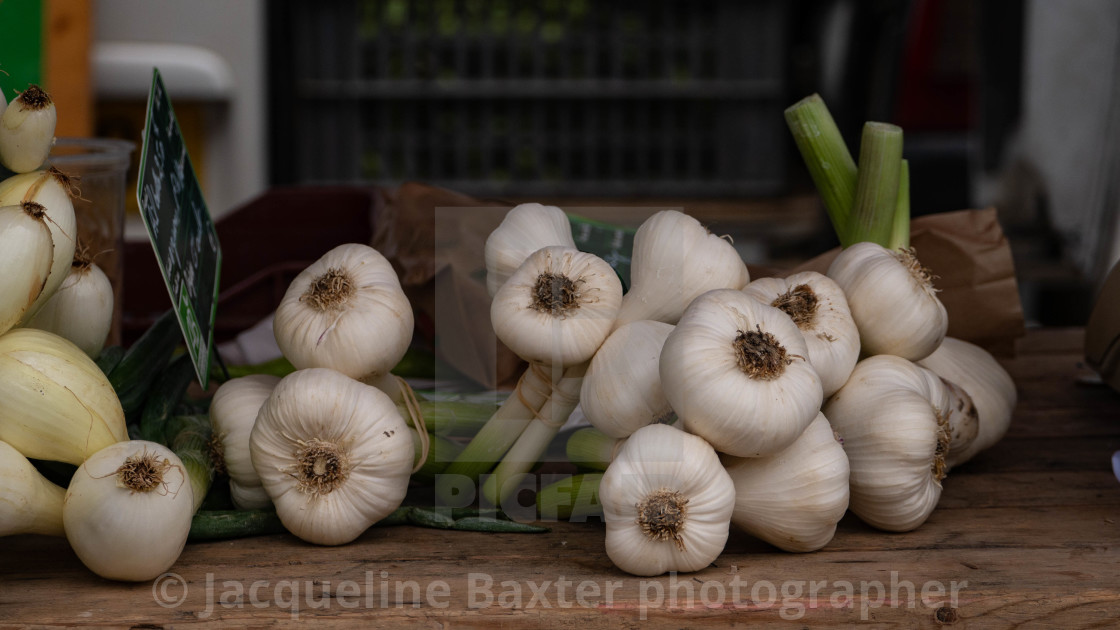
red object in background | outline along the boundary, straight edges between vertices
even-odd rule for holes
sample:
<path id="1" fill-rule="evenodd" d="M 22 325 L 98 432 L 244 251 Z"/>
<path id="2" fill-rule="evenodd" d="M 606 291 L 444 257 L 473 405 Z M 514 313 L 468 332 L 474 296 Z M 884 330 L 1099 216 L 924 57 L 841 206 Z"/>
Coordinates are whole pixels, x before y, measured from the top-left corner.
<path id="1" fill-rule="evenodd" d="M 974 103 L 978 72 L 977 42 L 978 10 L 973 0 L 914 0 L 907 29 L 898 84 L 898 94 L 894 122 L 908 131 L 952 131 L 973 129 L 976 119 Z"/>
<path id="2" fill-rule="evenodd" d="M 222 264 L 214 336 L 215 343 L 229 339 L 261 320 L 273 311 L 295 276 L 331 248 L 349 242 L 371 243 L 375 215 L 381 204 L 381 197 L 375 187 L 318 187 L 306 186 L 273 189 L 218 220 L 215 225 L 222 248 Z M 129 346 L 172 304 L 149 241 L 126 242 L 122 326 L 122 345 Z"/>

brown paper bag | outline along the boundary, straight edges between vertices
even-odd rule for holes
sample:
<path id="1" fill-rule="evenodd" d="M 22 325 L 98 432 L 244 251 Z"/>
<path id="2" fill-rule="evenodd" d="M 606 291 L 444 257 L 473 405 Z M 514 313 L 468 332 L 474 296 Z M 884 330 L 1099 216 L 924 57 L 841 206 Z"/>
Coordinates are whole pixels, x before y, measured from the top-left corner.
<path id="1" fill-rule="evenodd" d="M 981 210 L 964 210 L 916 217 L 911 223 L 911 244 L 920 262 L 935 274 L 934 284 L 949 316 L 948 335 L 980 345 L 996 355 L 1008 356 L 1014 353 L 1014 340 L 1024 334 L 1025 326 L 1010 246 L 999 224 L 996 209 L 989 208 Z M 788 273 L 810 270 L 824 273 L 840 250 L 836 248 L 811 259 Z"/>

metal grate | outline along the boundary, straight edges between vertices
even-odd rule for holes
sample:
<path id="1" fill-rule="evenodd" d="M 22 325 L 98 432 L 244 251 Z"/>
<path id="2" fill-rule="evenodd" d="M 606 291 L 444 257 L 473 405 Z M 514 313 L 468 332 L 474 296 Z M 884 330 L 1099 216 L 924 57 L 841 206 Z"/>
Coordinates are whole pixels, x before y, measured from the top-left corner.
<path id="1" fill-rule="evenodd" d="M 282 169 L 298 182 L 360 181 L 387 184 L 416 179 L 479 195 L 693 195 L 770 194 L 780 191 L 785 181 L 784 90 L 787 4 L 781 0 L 649 0 L 645 2 L 594 2 L 590 0 L 364 0 L 309 2 L 297 0 L 280 4 L 291 40 L 273 44 L 290 49 L 293 58 L 286 85 L 296 85 L 291 107 L 290 165 Z"/>

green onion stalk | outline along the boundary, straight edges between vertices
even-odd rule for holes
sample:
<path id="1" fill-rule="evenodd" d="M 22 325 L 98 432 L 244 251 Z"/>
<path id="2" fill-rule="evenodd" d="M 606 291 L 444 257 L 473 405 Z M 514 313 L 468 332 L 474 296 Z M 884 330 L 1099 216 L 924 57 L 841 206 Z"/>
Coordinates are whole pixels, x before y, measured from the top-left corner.
<path id="1" fill-rule="evenodd" d="M 902 159 L 903 135 L 901 128 L 887 123 L 867 122 L 862 131 L 858 168 L 851 155 L 826 105 L 819 95 L 813 94 L 787 108 L 784 117 L 823 202 L 842 247 L 867 240 L 892 249 L 909 244 L 909 172 Z"/>
<path id="2" fill-rule="evenodd" d="M 574 431 L 569 437 L 566 443 L 566 454 L 569 461 L 578 467 L 600 471 L 605 471 L 620 446 L 625 440 L 624 438 L 614 438 L 593 427 L 585 427 Z"/>

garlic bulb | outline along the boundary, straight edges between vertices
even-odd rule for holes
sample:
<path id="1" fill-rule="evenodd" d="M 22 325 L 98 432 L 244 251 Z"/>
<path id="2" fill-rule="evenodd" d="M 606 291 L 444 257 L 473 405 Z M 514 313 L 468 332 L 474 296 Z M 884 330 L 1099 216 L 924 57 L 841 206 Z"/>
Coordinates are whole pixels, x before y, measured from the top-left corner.
<path id="1" fill-rule="evenodd" d="M 91 455 L 114 443 L 128 439 L 123 410 L 114 389 L 100 368 L 74 344 L 56 335 L 41 330 L 21 328 L 12 330 L 0 336 L 0 413 L 0 440 L 7 442 L 29 458 L 60 461 L 79 465 Z"/>
<path id="2" fill-rule="evenodd" d="M 414 460 L 412 439 L 409 430 L 393 402 L 381 391 L 327 368 L 310 368 L 283 377 L 261 408 L 250 436 L 251 461 L 287 530 L 307 542 L 324 545 L 337 545 L 349 542 L 399 506 L 405 495 Z"/>
<path id="3" fill-rule="evenodd" d="M 846 382 L 858 359 L 860 347 L 859 334 L 842 290 L 835 282 L 820 273 L 809 271 L 791 275 L 785 278 L 758 278 L 742 289 L 744 293 L 766 304 L 778 308 L 788 314 L 801 331 L 806 343 L 809 361 L 820 377 L 825 398 L 829 397 Z"/>
<path id="4" fill-rule="evenodd" d="M 60 536 L 64 535 L 62 516 L 64 490 L 43 477 L 29 461 L 13 447 L 4 442 L 0 442 L 0 489 L 0 537 L 27 533 Z"/>
<path id="5" fill-rule="evenodd" d="M 860 334 L 862 353 L 866 355 L 889 354 L 915 361 L 930 355 L 940 344 L 946 333 L 948 322 L 946 310 L 936 295 L 929 270 L 922 267 L 911 250 L 891 251 L 875 243 L 861 242 L 844 248 L 830 266 L 827 275 L 843 289 L 852 315 Z"/>
<path id="6" fill-rule="evenodd" d="M 675 324 L 691 301 L 708 290 L 725 288 L 740 289 L 749 282 L 749 274 L 743 261 L 730 242 L 709 232 L 695 218 L 675 210 L 657 212 L 641 224 L 634 237 L 631 271 L 631 288 L 624 297 L 616 327 L 629 322 L 648 319 Z"/>
<path id="7" fill-rule="evenodd" d="M 280 381 L 279 377 L 263 374 L 255 374 L 229 380 L 222 384 L 213 395 L 209 412 L 213 435 L 219 440 L 223 460 L 230 479 L 231 492 L 235 506 L 240 509 L 255 509 L 268 507 L 271 503 L 253 466 L 250 454 L 250 435 L 261 407 Z"/>
<path id="8" fill-rule="evenodd" d="M 153 442 L 134 440 L 113 444 L 95 453 L 77 469 L 66 492 L 63 508 L 63 520 L 68 541 L 83 564 L 95 573 L 107 579 L 130 581 L 150 580 L 169 570 L 182 552 L 190 529 L 193 513 L 193 492 L 180 460 L 170 449 Z"/>
<path id="9" fill-rule="evenodd" d="M 654 424 L 641 428 L 631 435 L 603 475 L 599 490 L 606 529 L 606 552 L 616 566 L 629 573 L 641 576 L 655 576 L 669 571 L 690 572 L 705 568 L 719 556 L 727 540 L 735 497 L 734 486 L 713 448 L 702 439 L 666 425 Z"/>
<path id="10" fill-rule="evenodd" d="M 975 440 L 959 454 L 954 454 L 954 462 L 958 464 L 967 461 L 980 452 L 996 444 L 1007 432 L 1017 400 L 1016 386 L 1012 378 L 997 360 L 986 350 L 974 344 L 952 337 L 946 337 L 939 348 L 931 355 L 919 361 L 919 365 L 928 368 L 943 378 L 960 386 L 970 395 L 976 408 L 979 424 L 978 433 Z"/>
<path id="11" fill-rule="evenodd" d="M 529 255 L 543 247 L 560 246 L 576 249 L 567 215 L 559 207 L 542 205 L 538 203 L 525 203 L 512 208 L 506 215 L 501 223 L 488 237 L 485 245 L 484 254 L 487 271 L 487 289 L 492 298 Z"/>
<path id="12" fill-rule="evenodd" d="M 31 85 L 7 106 L 0 115 L 0 162 L 14 173 L 26 173 L 39 168 L 46 160 L 54 141 L 57 114 L 55 106 L 49 95 L 36 85 Z"/>
<path id="13" fill-rule="evenodd" d="M 548 365 L 572 365 L 589 360 L 606 338 L 612 327 L 622 299 L 621 283 L 611 267 L 595 255 L 564 247 L 553 246 L 542 248 L 531 254 L 495 295 L 491 307 L 491 320 L 496 336 L 525 360 Z"/>
<path id="14" fill-rule="evenodd" d="M 850 379 L 824 406 L 823 412 L 843 441 L 850 468 L 850 510 L 867 523 L 887 531 L 910 531 L 920 526 L 934 509 L 940 497 L 950 443 L 950 431 L 948 420 L 949 395 L 940 378 L 928 370 L 902 358 L 890 355 L 876 355 L 858 362 Z"/>
<path id="15" fill-rule="evenodd" d="M 824 415 L 819 413 L 807 429 L 787 448 L 773 455 L 756 458 L 738 458 L 726 457 L 724 461 L 735 487 L 736 497 L 732 523 L 749 534 L 786 551 L 807 552 L 821 549 L 833 538 L 837 524 L 847 511 L 849 500 L 849 466 L 847 456 Z"/>
<path id="16" fill-rule="evenodd" d="M 39 204 L 32 202 L 24 202 L 18 205 L 0 207 L 0 266 L 4 271 L 0 276 L 0 335 L 18 323 L 36 300 L 43 289 L 51 272 L 54 246 L 50 231 L 44 219 L 46 210 Z"/>
<path id="17" fill-rule="evenodd" d="M 738 290 L 725 289 L 707 292 L 692 302 L 664 344 L 659 367 L 662 387 L 669 402 L 683 422 L 686 430 L 705 438 L 721 452 L 741 457 L 754 457 L 776 453 L 790 445 L 816 417 L 823 397 L 820 378 L 808 361 L 805 340 L 793 321 L 781 310 L 761 303 Z"/>
<path id="18" fill-rule="evenodd" d="M 411 306 L 390 263 L 377 250 L 365 245 L 353 243 L 336 246 L 298 275 L 292 282 L 276 310 L 274 320 L 274 333 L 281 352 L 296 368 L 327 367 L 356 378 L 387 374 L 400 360 L 411 342 L 414 322 Z"/>
<path id="19" fill-rule="evenodd" d="M 66 175 L 53 167 L 44 170 L 14 175 L 0 182 L 0 206 L 18 205 L 24 202 L 33 202 L 42 206 L 46 213 L 46 222 L 50 230 L 54 248 L 51 272 L 42 291 L 25 313 L 23 322 L 28 321 L 59 287 L 69 273 L 74 256 L 77 232 L 77 224 L 72 199 L 76 184 Z"/>
<path id="20" fill-rule="evenodd" d="M 79 251 L 75 255 L 70 272 L 58 289 L 27 322 L 25 326 L 52 332 L 73 342 L 92 358 L 96 358 L 103 348 L 113 323 L 114 301 L 113 288 L 107 276 L 89 257 L 87 252 Z"/>
<path id="21" fill-rule="evenodd" d="M 662 390 L 659 371 L 661 351 L 665 341 L 673 329 L 673 325 L 649 320 L 641 320 L 626 324 L 612 332 L 593 357 L 583 380 L 580 397 L 583 412 L 591 424 L 610 437 L 624 438 L 645 425 L 667 421 L 674 413 Z"/>

